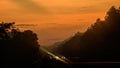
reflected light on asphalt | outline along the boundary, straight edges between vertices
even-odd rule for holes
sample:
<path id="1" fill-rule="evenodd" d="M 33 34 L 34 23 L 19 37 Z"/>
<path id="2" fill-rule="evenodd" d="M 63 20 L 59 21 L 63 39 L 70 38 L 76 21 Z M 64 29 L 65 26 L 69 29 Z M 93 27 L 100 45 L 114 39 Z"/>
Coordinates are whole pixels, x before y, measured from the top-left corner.
<path id="1" fill-rule="evenodd" d="M 45 49 L 41 47 L 40 48 L 40 49 L 53 58 L 64 63 L 69 64 L 66 60 L 67 60 L 69 59 L 64 60 L 66 59 L 63 59 L 58 56 L 57 56 L 54 54 Z"/>
<path id="2" fill-rule="evenodd" d="M 57 59 L 59 59 L 59 57 L 57 56 L 54 57 Z"/>

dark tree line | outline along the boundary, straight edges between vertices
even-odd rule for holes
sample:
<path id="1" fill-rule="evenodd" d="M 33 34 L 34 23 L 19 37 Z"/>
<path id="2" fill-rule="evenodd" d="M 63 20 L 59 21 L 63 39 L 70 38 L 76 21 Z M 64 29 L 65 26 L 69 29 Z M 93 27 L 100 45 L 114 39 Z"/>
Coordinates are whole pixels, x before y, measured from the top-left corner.
<path id="1" fill-rule="evenodd" d="M 85 59 L 90 60 L 88 59 L 94 60 L 92 59 L 101 60 L 114 60 L 119 61 L 120 59 L 120 8 L 115 8 L 114 6 L 110 8 L 110 9 L 107 13 L 104 20 L 98 19 L 97 19 L 95 23 L 89 27 L 85 33 L 78 33 L 73 37 L 68 40 L 69 41 L 63 42 L 65 43 L 59 46 L 61 46 L 60 48 L 56 48 L 55 51 L 59 51 L 59 53 L 67 57 L 72 57 L 79 56 L 81 60 L 82 59 Z M 40 45 L 38 44 L 37 39 L 38 41 L 37 35 L 30 30 L 26 30 L 22 32 L 13 25 L 16 23 L 7 23 L 1 22 L 0 25 L 0 58 L 2 65 L 7 66 L 12 66 L 16 65 L 21 66 L 26 65 L 30 66 L 34 64 L 34 63 L 40 59 L 41 55 L 40 51 L 39 50 Z M 39 62 L 38 64 L 40 64 Z"/>
<path id="2" fill-rule="evenodd" d="M 63 55 L 67 56 L 68 57 L 74 57 L 78 56 L 82 59 L 89 59 L 93 60 L 91 59 L 104 60 L 120 60 L 120 8 L 115 8 L 114 6 L 110 8 L 108 12 L 107 12 L 105 17 L 104 20 L 101 20 L 99 17 L 96 21 L 96 22 L 89 27 L 86 32 L 81 35 L 76 35 L 68 41 L 62 45 L 61 44 L 61 48 L 56 49 L 57 51 Z"/>
<path id="3" fill-rule="evenodd" d="M 14 24 L 16 23 L 12 22 L 14 23 L 6 23 L 2 22 L 1 24 L 0 22 L 0 59 L 1 65 L 6 66 L 16 66 L 16 65 L 20 66 L 27 65 L 29 66 L 35 64 L 33 63 L 40 59 L 40 53 L 39 48 L 40 46 L 37 41 L 38 40 L 37 35 L 30 30 L 26 30 L 22 32 L 19 29 L 15 28 Z"/>
<path id="4" fill-rule="evenodd" d="M 120 36 L 120 11 L 119 7 L 118 9 L 113 6 L 114 7 L 111 7 L 109 11 L 108 10 L 106 17 L 105 16 L 105 20 L 102 21 L 99 19 L 96 20 L 95 24 L 94 24 L 89 28 L 88 29 L 84 34 L 82 38 L 83 42 L 84 43 L 82 43 L 84 47 L 85 45 L 85 48 L 87 48 L 85 52 L 85 56 L 83 56 L 83 57 L 87 56 L 85 57 L 92 58 L 98 58 L 103 59 L 101 58 L 110 59 L 120 59 L 120 40 L 119 42 Z"/>

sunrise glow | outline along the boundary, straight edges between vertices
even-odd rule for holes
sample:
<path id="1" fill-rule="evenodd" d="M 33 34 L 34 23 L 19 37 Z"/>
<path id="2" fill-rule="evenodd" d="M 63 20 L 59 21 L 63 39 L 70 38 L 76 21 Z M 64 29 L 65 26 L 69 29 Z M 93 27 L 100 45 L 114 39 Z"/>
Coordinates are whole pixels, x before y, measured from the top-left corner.
<path id="1" fill-rule="evenodd" d="M 58 41 L 61 41 L 71 36 L 75 33 L 79 31 L 82 32 L 84 32 L 90 25 L 94 23 L 97 18 L 99 18 L 103 19 L 107 10 L 113 5 L 117 7 L 120 6 L 120 0 L 1 0 L 0 3 L 0 21 L 10 22 L 15 20 L 16 24 L 36 24 L 36 26 L 24 27 L 24 29 L 31 29 L 38 34 L 39 40 L 42 46 L 43 45 L 50 45 Z"/>

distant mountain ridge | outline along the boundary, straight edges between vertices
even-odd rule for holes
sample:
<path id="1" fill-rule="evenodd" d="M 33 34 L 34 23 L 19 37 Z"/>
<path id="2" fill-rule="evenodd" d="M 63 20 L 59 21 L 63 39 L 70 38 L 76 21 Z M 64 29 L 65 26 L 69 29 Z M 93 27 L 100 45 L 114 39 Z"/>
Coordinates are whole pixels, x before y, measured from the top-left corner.
<path id="1" fill-rule="evenodd" d="M 54 44 L 53 46 L 51 46 L 51 50 L 56 53 L 62 54 L 65 55 L 67 52 L 70 52 L 70 55 L 72 52 L 76 50 L 77 51 L 76 49 L 78 49 L 79 50 L 79 46 L 78 45 L 81 42 L 79 41 L 81 37 L 83 35 L 83 33 L 77 32 L 75 35 L 61 42 L 58 42 Z M 63 51 L 66 50 L 66 51 Z M 76 44 L 75 43 L 76 43 Z M 72 50 L 71 50 L 72 49 Z M 65 52 L 66 52 L 66 53 Z M 64 53 L 64 54 L 63 53 Z"/>

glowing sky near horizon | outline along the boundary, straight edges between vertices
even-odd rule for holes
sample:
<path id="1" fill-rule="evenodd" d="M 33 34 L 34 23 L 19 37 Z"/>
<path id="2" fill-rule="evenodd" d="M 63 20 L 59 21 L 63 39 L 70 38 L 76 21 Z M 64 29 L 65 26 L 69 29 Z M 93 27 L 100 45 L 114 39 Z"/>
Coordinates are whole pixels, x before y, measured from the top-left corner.
<path id="1" fill-rule="evenodd" d="M 37 24 L 40 26 L 34 27 L 30 27 L 25 29 L 31 29 L 38 33 L 40 38 L 39 39 L 41 44 L 44 45 L 50 45 L 57 41 L 60 41 L 65 39 L 69 37 L 75 33 L 75 32 L 79 31 L 84 32 L 87 28 L 89 26 L 94 23 L 97 18 L 104 18 L 105 14 L 110 7 L 114 5 L 115 6 L 117 7 L 120 6 L 120 0 L 0 0 L 0 21 L 10 22 L 11 21 L 15 21 L 17 25 L 18 24 Z"/>

